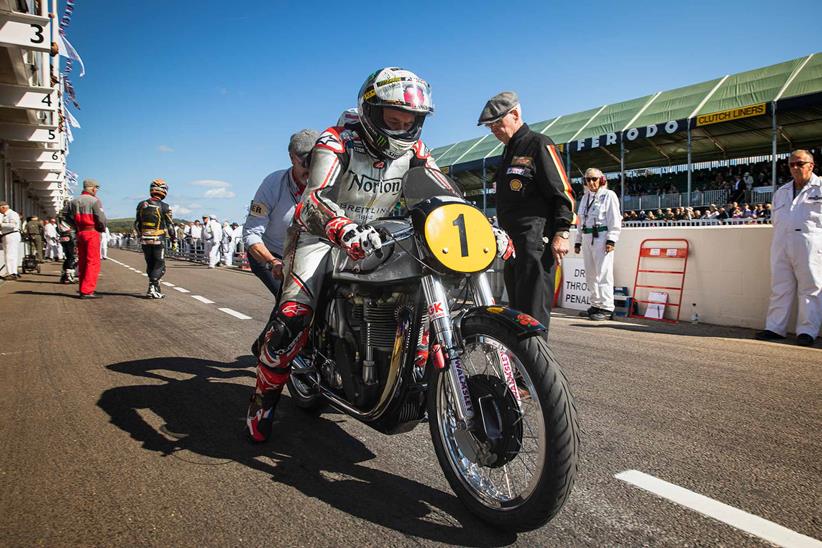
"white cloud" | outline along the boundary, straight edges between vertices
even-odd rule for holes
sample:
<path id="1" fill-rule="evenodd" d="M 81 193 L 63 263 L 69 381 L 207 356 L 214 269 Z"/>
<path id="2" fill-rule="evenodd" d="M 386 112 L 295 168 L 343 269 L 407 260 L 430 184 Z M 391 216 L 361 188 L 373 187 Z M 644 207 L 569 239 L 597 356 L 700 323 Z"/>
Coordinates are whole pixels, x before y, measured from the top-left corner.
<path id="1" fill-rule="evenodd" d="M 233 198 L 237 195 L 234 192 L 222 187 L 220 188 L 213 188 L 205 192 L 204 197 L 207 198 L 215 198 L 228 199 Z"/>
<path id="2" fill-rule="evenodd" d="M 162 153 L 170 153 L 175 151 L 172 147 L 162 144 L 157 147 L 158 151 Z"/>
<path id="3" fill-rule="evenodd" d="M 184 215 L 192 212 L 192 210 L 186 207 L 179 205 L 176 204 L 171 206 L 171 207 L 173 214 L 178 215 Z"/>
<path id="4" fill-rule="evenodd" d="M 227 182 L 218 180 L 210 180 L 207 179 L 203 180 L 196 180 L 191 182 L 192 185 L 205 187 L 212 188 L 227 188 L 231 186 L 231 184 Z"/>

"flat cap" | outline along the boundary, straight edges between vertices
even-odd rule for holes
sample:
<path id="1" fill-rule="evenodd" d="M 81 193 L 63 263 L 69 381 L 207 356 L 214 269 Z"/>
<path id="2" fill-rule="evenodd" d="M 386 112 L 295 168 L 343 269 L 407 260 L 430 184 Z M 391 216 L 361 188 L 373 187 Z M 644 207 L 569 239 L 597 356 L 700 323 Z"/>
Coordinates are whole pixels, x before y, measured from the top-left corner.
<path id="1" fill-rule="evenodd" d="M 317 131 L 310 129 L 303 129 L 292 135 L 288 146 L 288 151 L 296 156 L 301 158 L 307 155 L 312 149 L 320 135 Z"/>
<path id="2" fill-rule="evenodd" d="M 85 179 L 83 182 L 83 187 L 84 189 L 93 188 L 98 188 L 101 186 L 100 185 L 96 180 L 92 179 Z"/>
<path id="3" fill-rule="evenodd" d="M 497 121 L 507 114 L 519 104 L 519 99 L 517 93 L 513 91 L 504 91 L 489 99 L 481 113 L 477 125 L 489 124 Z"/>

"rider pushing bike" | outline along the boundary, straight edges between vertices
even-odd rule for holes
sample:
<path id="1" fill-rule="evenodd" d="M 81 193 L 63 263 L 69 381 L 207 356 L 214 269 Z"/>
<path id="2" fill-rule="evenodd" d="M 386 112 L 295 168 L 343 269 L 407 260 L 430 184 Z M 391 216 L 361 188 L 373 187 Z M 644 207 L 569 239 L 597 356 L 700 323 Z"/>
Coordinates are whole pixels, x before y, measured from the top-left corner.
<path id="1" fill-rule="evenodd" d="M 358 105 L 359 121 L 329 128 L 318 139 L 311 153 L 309 177 L 302 201 L 297 207 L 284 252 L 284 279 L 279 309 L 255 345 L 255 353 L 258 359 L 256 387 L 248 409 L 246 422 L 250 438 L 256 442 L 266 441 L 270 436 L 275 406 L 290 375 L 291 362 L 305 346 L 324 275 L 332 266 L 330 261 L 332 244 L 341 247 L 352 260 L 360 260 L 381 247 L 380 235 L 368 223 L 378 218 L 388 216 L 402 195 L 402 178 L 409 169 L 416 167 L 438 168 L 420 137 L 425 118 L 433 112 L 430 87 L 427 82 L 408 70 L 392 67 L 378 70 L 368 77 L 359 92 Z M 503 232 L 497 241 L 499 254 L 511 253 L 510 242 Z"/>

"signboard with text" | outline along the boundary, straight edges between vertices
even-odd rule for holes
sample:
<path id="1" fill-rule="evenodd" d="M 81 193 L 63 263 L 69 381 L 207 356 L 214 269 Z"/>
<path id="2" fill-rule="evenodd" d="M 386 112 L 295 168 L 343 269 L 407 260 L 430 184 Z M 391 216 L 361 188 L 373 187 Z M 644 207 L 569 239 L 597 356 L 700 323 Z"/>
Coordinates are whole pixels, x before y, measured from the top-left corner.
<path id="1" fill-rule="evenodd" d="M 584 262 L 581 256 L 578 257 L 566 255 L 561 262 L 563 271 L 562 284 L 558 306 L 562 308 L 567 308 L 581 310 L 586 310 L 591 306 L 590 301 L 590 296 L 585 277 L 585 269 Z"/>

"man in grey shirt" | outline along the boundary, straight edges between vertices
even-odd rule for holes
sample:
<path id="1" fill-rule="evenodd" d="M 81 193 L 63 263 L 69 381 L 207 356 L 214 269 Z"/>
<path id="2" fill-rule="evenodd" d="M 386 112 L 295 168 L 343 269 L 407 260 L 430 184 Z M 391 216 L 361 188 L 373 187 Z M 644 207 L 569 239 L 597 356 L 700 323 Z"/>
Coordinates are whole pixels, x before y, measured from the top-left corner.
<path id="1" fill-rule="evenodd" d="M 315 130 L 304 129 L 292 135 L 289 143 L 288 150 L 292 167 L 272 173 L 263 180 L 250 205 L 248 215 L 243 226 L 243 238 L 249 264 L 252 271 L 277 298 L 282 282 L 282 260 L 287 230 L 293 218 L 295 206 L 299 203 L 308 178 L 308 156 L 319 135 Z"/>

